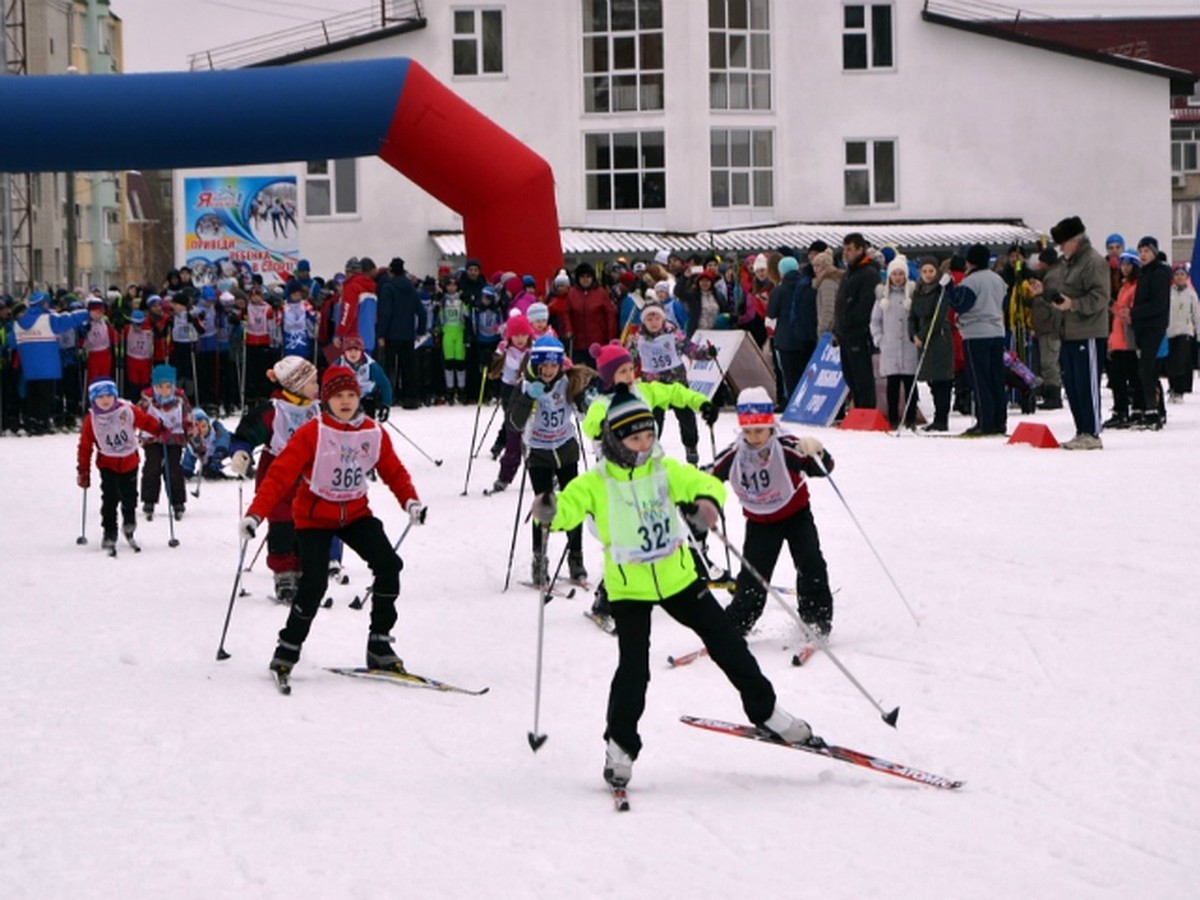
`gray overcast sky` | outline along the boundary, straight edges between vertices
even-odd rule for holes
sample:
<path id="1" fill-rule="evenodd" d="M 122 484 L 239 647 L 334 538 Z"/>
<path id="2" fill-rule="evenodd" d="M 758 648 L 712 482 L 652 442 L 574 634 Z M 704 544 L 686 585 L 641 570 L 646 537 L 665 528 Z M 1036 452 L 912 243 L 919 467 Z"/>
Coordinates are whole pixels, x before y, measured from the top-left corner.
<path id="1" fill-rule="evenodd" d="M 265 35 L 338 14 L 367 9 L 378 4 L 377 0 L 188 0 L 111 0 L 111 7 L 124 22 L 126 72 L 184 70 L 190 54 Z M 1196 0 L 1176 0 L 1169 2 L 1125 0 L 1031 0 L 1006 4 L 1048 14 L 1127 16 L 1131 14 L 1159 14 L 1196 15 L 1198 10 Z M 449 0 L 425 0 L 427 7 Z"/>

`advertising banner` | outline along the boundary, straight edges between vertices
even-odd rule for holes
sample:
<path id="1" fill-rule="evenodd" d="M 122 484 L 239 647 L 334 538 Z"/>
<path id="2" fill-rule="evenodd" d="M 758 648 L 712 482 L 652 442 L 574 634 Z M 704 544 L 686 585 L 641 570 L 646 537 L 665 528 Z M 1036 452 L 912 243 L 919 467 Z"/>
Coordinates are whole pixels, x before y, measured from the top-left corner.
<path id="1" fill-rule="evenodd" d="M 827 426 L 832 423 L 849 392 L 841 369 L 839 348 L 832 345 L 830 333 L 825 333 L 817 345 L 803 376 L 781 416 L 782 421 L 800 424 Z"/>
<path id="2" fill-rule="evenodd" d="M 226 277 L 242 278 L 254 274 L 261 274 L 265 283 L 288 279 L 299 258 L 299 234 L 297 208 L 297 184 L 295 176 L 235 176 L 184 178 L 185 261 L 192 270 L 194 284 L 206 285 Z"/>

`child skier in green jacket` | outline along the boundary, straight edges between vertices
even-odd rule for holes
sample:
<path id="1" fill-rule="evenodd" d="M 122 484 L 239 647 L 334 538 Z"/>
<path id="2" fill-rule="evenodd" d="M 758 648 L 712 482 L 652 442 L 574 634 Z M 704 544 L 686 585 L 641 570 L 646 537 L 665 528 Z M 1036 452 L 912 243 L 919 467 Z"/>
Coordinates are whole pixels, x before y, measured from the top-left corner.
<path id="1" fill-rule="evenodd" d="M 612 395 L 600 436 L 605 462 L 570 482 L 556 497 L 550 491 L 535 498 L 533 518 L 554 530 L 570 530 L 592 515 L 597 535 L 604 548 L 604 576 L 618 633 L 619 659 L 610 690 L 605 738 L 607 743 L 604 777 L 612 786 L 623 787 L 628 781 L 642 744 L 637 725 L 644 708 L 649 675 L 650 621 L 655 604 L 699 635 L 712 658 L 738 690 L 749 720 L 790 742 L 802 742 L 812 737 L 809 725 L 776 706 L 775 692 L 741 637 L 698 575 L 687 542 L 687 531 L 675 507 L 680 503 L 711 526 L 719 520 L 718 504 L 724 501 L 725 489 L 718 479 L 664 456 L 655 438 L 655 421 L 647 405 L 621 385 Z"/>

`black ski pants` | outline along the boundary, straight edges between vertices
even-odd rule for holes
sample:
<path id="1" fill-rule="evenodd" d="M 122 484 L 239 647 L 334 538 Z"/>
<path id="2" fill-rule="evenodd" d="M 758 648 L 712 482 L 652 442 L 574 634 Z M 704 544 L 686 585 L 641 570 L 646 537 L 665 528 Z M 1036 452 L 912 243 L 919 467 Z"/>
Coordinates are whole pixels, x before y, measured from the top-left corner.
<path id="1" fill-rule="evenodd" d="M 636 760 L 643 746 L 637 726 L 645 707 L 645 696 L 650 677 L 649 656 L 651 617 L 655 607 L 660 607 L 674 619 L 692 630 L 701 638 L 711 658 L 721 669 L 740 694 L 744 711 L 752 723 L 761 724 L 773 713 L 776 699 L 772 684 L 762 672 L 742 637 L 732 625 L 718 603 L 701 581 L 697 580 L 683 590 L 657 602 L 634 600 L 613 600 L 611 606 L 619 648 L 619 661 L 611 683 L 607 712 L 605 738 L 614 740 Z"/>
<path id="2" fill-rule="evenodd" d="M 137 468 L 124 473 L 104 468 L 99 469 L 101 494 L 101 523 L 104 536 L 115 539 L 117 535 L 117 511 L 119 505 L 123 524 L 128 530 L 136 526 L 137 482 Z"/>
<path id="3" fill-rule="evenodd" d="M 806 508 L 780 522 L 746 521 L 743 554 L 749 566 L 743 566 L 738 578 L 735 595 L 726 612 L 734 626 L 743 634 L 748 632 L 761 615 L 766 603 L 766 590 L 750 571 L 750 567 L 770 582 L 784 543 L 788 546 L 796 571 L 796 585 L 800 618 L 807 624 L 827 635 L 832 625 L 833 601 L 828 581 L 827 566 L 820 547 L 819 536 L 810 507 Z"/>
<path id="4" fill-rule="evenodd" d="M 331 542 L 336 535 L 367 564 L 372 572 L 370 634 L 389 635 L 397 620 L 396 602 L 399 591 L 399 578 L 403 563 L 385 533 L 381 522 L 373 516 L 365 516 L 338 529 L 296 528 L 296 538 L 302 570 L 296 597 L 284 627 L 279 633 L 279 642 L 299 648 L 308 636 L 312 621 L 320 607 L 328 583 Z"/>

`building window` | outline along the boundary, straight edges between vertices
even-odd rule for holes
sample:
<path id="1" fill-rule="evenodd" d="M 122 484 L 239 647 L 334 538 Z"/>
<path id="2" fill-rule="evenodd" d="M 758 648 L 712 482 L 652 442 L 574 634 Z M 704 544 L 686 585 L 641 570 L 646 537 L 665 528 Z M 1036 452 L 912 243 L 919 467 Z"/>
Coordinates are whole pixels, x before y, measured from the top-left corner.
<path id="1" fill-rule="evenodd" d="M 1197 218 L 1200 214 L 1200 201 L 1179 201 L 1172 204 L 1172 239 L 1193 239 L 1196 235 Z"/>
<path id="2" fill-rule="evenodd" d="M 121 242 L 120 214 L 118 210 L 114 209 L 105 209 L 104 214 L 104 232 L 103 239 L 105 243 L 114 244 Z"/>
<path id="3" fill-rule="evenodd" d="M 627 112 L 663 109 L 663 84 L 664 52 L 662 0 L 583 0 L 583 55 L 585 111 L 589 113 Z"/>
<path id="4" fill-rule="evenodd" d="M 468 76 L 502 74 L 504 70 L 503 63 L 503 14 L 501 9 L 455 9 L 453 13 L 454 30 L 453 47 L 453 74 L 457 76 Z"/>
<path id="5" fill-rule="evenodd" d="M 352 215 L 357 213 L 357 182 L 356 159 L 347 159 L 311 161 L 306 164 L 305 188 L 305 209 L 307 217 L 321 217 L 337 215 Z"/>
<path id="6" fill-rule="evenodd" d="M 894 54 L 893 9 L 891 4 L 848 4 L 843 7 L 843 70 L 885 69 L 894 67 Z"/>
<path id="7" fill-rule="evenodd" d="M 1200 128 L 1173 126 L 1171 133 L 1171 168 L 1173 173 L 1195 172 L 1200 170 Z"/>
<path id="8" fill-rule="evenodd" d="M 773 206 L 773 133 L 769 130 L 729 129 L 712 129 L 710 143 L 711 183 L 711 200 L 713 208 L 750 207 L 769 208 Z"/>
<path id="9" fill-rule="evenodd" d="M 849 140 L 845 142 L 844 193 L 846 206 L 866 206 L 896 204 L 896 144 L 894 140 Z"/>
<path id="10" fill-rule="evenodd" d="M 665 208 L 665 147 L 663 131 L 622 132 L 585 135 L 585 173 L 588 210 L 632 210 Z"/>
<path id="11" fill-rule="evenodd" d="M 33 271 L 32 276 L 32 280 L 36 282 L 40 282 L 45 280 L 44 270 L 43 251 L 39 248 L 33 248 L 32 253 L 32 265 Z"/>
<path id="12" fill-rule="evenodd" d="M 768 0 L 708 0 L 709 27 L 708 36 L 710 108 L 716 110 L 769 110 L 771 106 L 771 82 L 769 8 Z"/>

